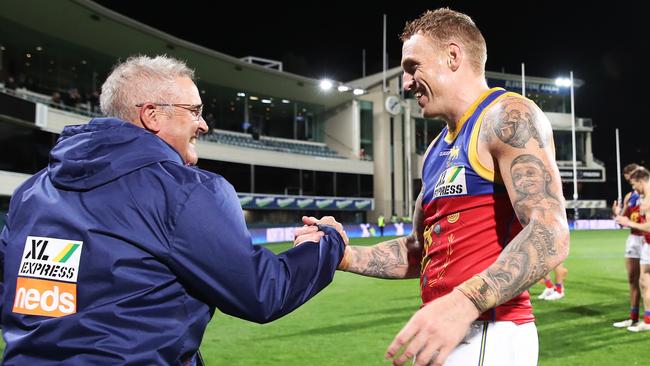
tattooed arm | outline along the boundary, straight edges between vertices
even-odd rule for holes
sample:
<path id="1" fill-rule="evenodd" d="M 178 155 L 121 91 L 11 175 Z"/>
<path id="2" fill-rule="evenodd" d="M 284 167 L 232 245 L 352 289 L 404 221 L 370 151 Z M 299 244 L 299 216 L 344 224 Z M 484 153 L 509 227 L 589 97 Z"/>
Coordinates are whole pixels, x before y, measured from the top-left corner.
<path id="1" fill-rule="evenodd" d="M 413 219 L 413 231 L 410 235 L 387 241 L 369 247 L 359 246 L 348 246 L 343 259 L 338 269 L 367 276 L 391 279 L 414 278 L 419 277 L 420 263 L 419 259 L 422 254 L 423 231 L 422 192 L 416 201 Z"/>
<path id="2" fill-rule="evenodd" d="M 508 301 L 530 287 L 566 258 L 569 246 L 569 234 L 559 173 L 555 160 L 551 126 L 544 114 L 529 100 L 517 97 L 507 97 L 491 108 L 485 117 L 480 132 L 481 142 L 492 157 L 495 167 L 505 185 L 517 215 L 524 228 L 505 248 L 495 263 L 482 272 L 459 286 L 458 289 L 473 302 L 477 309 L 481 312 Z"/>

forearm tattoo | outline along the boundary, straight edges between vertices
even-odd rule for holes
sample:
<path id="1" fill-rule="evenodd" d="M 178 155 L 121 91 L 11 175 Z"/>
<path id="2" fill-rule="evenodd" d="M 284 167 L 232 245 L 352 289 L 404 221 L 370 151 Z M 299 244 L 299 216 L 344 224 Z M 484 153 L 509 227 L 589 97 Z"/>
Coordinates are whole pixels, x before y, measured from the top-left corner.
<path id="1" fill-rule="evenodd" d="M 521 154 L 511 161 L 510 174 L 516 196 L 513 200 L 513 208 L 524 228 L 504 249 L 495 263 L 483 272 L 456 287 L 472 301 L 479 311 L 483 312 L 507 301 L 524 291 L 548 273 L 560 260 L 560 249 L 568 244 L 568 230 L 566 229 L 563 203 L 552 190 L 558 184 L 556 174 L 548 169 L 541 159 L 531 154 Z"/>
<path id="2" fill-rule="evenodd" d="M 469 298 L 481 313 L 507 301 L 524 291 L 546 275 L 550 271 L 549 258 L 557 255 L 555 237 L 552 231 L 539 222 L 532 221 L 519 235 L 508 244 L 495 263 L 483 272 L 460 285 L 456 288 Z"/>
<path id="3" fill-rule="evenodd" d="M 493 289 L 496 296 L 496 305 L 507 301 L 530 287 L 550 271 L 549 261 L 552 257 L 557 255 L 554 233 L 543 224 L 532 220 L 517 237 L 508 244 L 495 264 L 489 267 L 484 273 L 484 277 L 488 285 Z"/>
<path id="4" fill-rule="evenodd" d="M 497 297 L 495 292 L 480 275 L 476 275 L 460 285 L 456 288 L 460 291 L 471 301 L 481 314 L 495 305 Z"/>
<path id="5" fill-rule="evenodd" d="M 543 148 L 547 145 L 546 139 L 541 132 L 535 118 L 536 111 L 519 98 L 508 98 L 503 101 L 503 105 L 495 117 L 493 121 L 488 121 L 492 131 L 501 141 L 511 146 L 518 148 L 525 148 L 528 141 L 532 138 L 537 141 L 539 148 Z M 484 128 L 485 132 L 482 136 L 485 141 L 489 139 L 487 128 Z"/>
<path id="6" fill-rule="evenodd" d="M 382 278 L 404 278 L 406 270 L 409 267 L 406 243 L 409 237 L 402 237 L 375 245 L 370 247 L 351 246 L 347 249 L 351 251 L 349 262 L 347 266 L 346 271 L 368 276 Z"/>

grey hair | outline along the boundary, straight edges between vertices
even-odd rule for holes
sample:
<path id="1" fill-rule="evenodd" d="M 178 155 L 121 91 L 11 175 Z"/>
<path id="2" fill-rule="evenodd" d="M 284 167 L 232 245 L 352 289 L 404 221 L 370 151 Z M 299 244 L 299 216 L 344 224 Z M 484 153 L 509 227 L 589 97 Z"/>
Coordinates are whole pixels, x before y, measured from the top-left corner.
<path id="1" fill-rule="evenodd" d="M 140 55 L 129 57 L 126 61 L 117 64 L 102 86 L 100 97 L 100 103 L 101 111 L 107 116 L 115 117 L 127 121 L 135 122 L 138 118 L 138 110 L 135 105 L 141 103 L 151 102 L 156 103 L 172 103 L 174 98 L 178 96 L 175 82 L 178 77 L 187 77 L 194 80 L 194 70 L 190 69 L 184 62 L 165 55 L 159 55 L 153 58 L 146 56 Z"/>

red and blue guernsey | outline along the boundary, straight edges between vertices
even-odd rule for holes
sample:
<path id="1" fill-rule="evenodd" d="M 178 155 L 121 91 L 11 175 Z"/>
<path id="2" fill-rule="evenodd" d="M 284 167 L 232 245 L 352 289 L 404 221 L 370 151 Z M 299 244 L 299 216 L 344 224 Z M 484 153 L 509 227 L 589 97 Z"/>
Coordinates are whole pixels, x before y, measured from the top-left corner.
<path id="1" fill-rule="evenodd" d="M 641 222 L 640 209 L 641 197 L 637 192 L 633 190 L 630 195 L 628 202 L 628 207 L 624 215 L 628 217 L 631 221 L 637 223 Z M 631 228 L 630 234 L 633 235 L 640 236 L 644 235 L 644 232 L 633 228 Z"/>
<path id="2" fill-rule="evenodd" d="M 424 234 L 425 243 L 421 265 L 421 296 L 424 304 L 449 293 L 458 285 L 484 270 L 496 261 L 503 249 L 522 229 L 505 188 L 497 173 L 481 165 L 477 153 L 478 135 L 483 117 L 490 107 L 505 97 L 523 97 L 500 88 L 493 88 L 482 94 L 465 113 L 457 125 L 456 131 L 449 131 L 446 126 L 430 147 L 424 161 L 422 175 L 423 186 Z M 525 291 L 509 301 L 481 315 L 479 320 L 510 321 L 520 324 L 534 321 L 529 294 Z"/>

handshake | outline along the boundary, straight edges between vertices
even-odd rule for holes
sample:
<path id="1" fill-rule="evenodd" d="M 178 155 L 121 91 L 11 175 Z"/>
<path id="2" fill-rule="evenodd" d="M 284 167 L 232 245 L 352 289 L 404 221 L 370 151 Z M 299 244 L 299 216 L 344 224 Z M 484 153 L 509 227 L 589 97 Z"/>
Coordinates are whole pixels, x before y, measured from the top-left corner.
<path id="1" fill-rule="evenodd" d="M 302 220 L 304 224 L 303 226 L 295 229 L 294 236 L 294 247 L 304 243 L 305 242 L 319 242 L 321 238 L 326 234 L 319 229 L 318 225 L 327 225 L 333 227 L 341 236 L 346 246 L 349 244 L 349 239 L 342 225 L 331 216 L 325 216 L 320 219 L 316 219 L 315 217 L 302 216 Z"/>
<path id="2" fill-rule="evenodd" d="M 320 219 L 316 219 L 315 217 L 311 217 L 303 216 L 302 219 L 304 225 L 295 229 L 294 234 L 294 247 L 302 244 L 306 242 L 320 242 L 321 238 L 326 234 L 318 228 L 321 225 L 325 225 L 330 226 L 337 230 L 344 242 L 346 248 L 344 256 L 338 266 L 338 269 L 342 270 L 346 270 L 348 267 L 350 252 L 348 249 L 349 239 L 342 225 L 331 216 L 325 216 Z"/>

